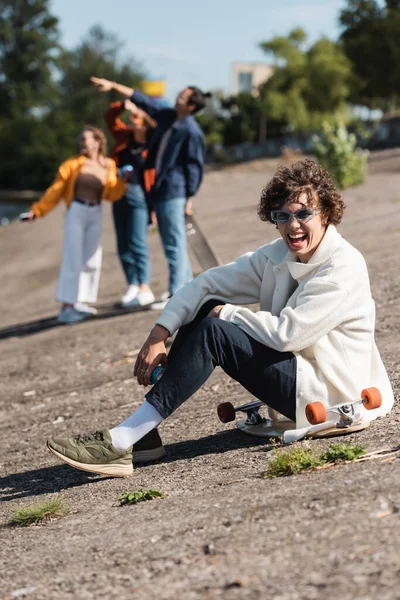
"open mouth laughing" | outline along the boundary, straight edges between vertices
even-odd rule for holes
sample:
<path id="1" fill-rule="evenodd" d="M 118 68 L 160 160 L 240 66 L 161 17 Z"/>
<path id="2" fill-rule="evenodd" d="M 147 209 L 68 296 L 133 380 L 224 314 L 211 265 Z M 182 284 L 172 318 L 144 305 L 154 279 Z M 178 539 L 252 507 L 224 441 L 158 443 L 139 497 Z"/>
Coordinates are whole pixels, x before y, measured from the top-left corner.
<path id="1" fill-rule="evenodd" d="M 307 239 L 308 238 L 308 234 L 306 233 L 301 232 L 297 233 L 287 234 L 287 237 L 291 247 L 295 249 L 300 249 L 302 248 L 304 243 Z"/>

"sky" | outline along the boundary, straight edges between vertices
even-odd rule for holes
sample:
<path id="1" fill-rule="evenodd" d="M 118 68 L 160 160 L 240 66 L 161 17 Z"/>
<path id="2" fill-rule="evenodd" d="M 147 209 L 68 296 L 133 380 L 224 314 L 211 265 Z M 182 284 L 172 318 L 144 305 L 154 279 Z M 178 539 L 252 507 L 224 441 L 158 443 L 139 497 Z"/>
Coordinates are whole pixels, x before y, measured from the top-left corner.
<path id="1" fill-rule="evenodd" d="M 172 101 L 178 92 L 188 85 L 196 85 L 205 91 L 219 89 L 230 92 L 230 70 L 233 62 L 269 62 L 270 58 L 257 47 L 259 43 L 278 35 L 287 35 L 291 29 L 300 26 L 307 32 L 311 43 L 323 35 L 333 40 L 337 39 L 340 33 L 338 21 L 340 10 L 347 4 L 345 0 L 201 0 L 197 3 L 186 0 L 151 0 L 147 2 L 132 0 L 50 0 L 51 13 L 58 18 L 62 44 L 68 48 L 77 46 L 93 25 L 101 25 L 104 29 L 117 35 L 127 54 L 140 62 L 150 77 L 164 79 L 167 85 L 166 98 Z M 131 82 L 120 82 L 129 86 Z"/>

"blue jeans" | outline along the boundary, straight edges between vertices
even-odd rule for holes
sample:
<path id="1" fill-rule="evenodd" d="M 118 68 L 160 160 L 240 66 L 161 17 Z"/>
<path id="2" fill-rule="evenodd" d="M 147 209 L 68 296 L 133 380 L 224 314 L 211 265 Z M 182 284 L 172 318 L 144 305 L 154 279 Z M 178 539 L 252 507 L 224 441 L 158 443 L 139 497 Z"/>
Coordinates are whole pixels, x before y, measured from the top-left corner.
<path id="1" fill-rule="evenodd" d="M 224 303 L 219 300 L 210 300 L 203 305 L 193 321 L 181 327 L 171 347 L 168 357 L 168 367 L 160 379 L 146 395 L 146 400 L 153 405 L 162 417 L 166 418 L 197 391 L 207 380 L 216 366 L 220 366 L 231 378 L 237 381 L 254 396 L 295 422 L 296 414 L 296 376 L 297 360 L 292 352 L 279 352 L 257 341 L 233 324 L 207 315 L 214 306 Z"/>
<path id="2" fill-rule="evenodd" d="M 126 195 L 120 200 L 113 203 L 113 210 L 114 224 L 116 233 L 118 253 L 128 284 L 138 285 L 150 282 L 150 261 L 147 241 L 148 209 L 144 193 L 142 187 L 138 184 L 129 184 Z"/>
<path id="3" fill-rule="evenodd" d="M 162 243 L 169 268 L 169 291 L 172 295 L 181 288 L 193 278 L 191 266 L 187 248 L 187 242 L 184 210 L 186 202 L 186 198 L 176 198 L 155 202 L 154 204 Z"/>

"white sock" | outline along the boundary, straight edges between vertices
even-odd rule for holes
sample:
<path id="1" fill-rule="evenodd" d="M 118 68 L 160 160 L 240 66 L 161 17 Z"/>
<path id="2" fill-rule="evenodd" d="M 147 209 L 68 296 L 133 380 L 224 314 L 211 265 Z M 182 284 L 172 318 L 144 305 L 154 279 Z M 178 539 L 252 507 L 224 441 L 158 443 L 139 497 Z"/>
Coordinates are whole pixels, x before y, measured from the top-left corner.
<path id="1" fill-rule="evenodd" d="M 154 407 L 145 399 L 143 404 L 129 417 L 110 431 L 113 446 L 120 450 L 125 450 L 134 444 L 162 422 L 164 419 Z"/>

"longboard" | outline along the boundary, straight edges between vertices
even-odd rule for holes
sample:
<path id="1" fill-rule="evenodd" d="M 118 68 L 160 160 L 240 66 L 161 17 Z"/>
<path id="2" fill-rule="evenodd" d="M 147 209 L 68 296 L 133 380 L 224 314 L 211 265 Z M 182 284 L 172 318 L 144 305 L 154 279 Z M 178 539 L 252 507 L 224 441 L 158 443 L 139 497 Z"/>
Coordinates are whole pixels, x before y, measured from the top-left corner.
<path id="1" fill-rule="evenodd" d="M 192 215 L 185 215 L 186 231 L 188 241 L 201 267 L 205 270 L 221 265 L 222 263 L 220 259 L 210 243 L 210 241 L 200 227 L 196 218 Z"/>
<path id="2" fill-rule="evenodd" d="M 316 438 L 333 437 L 345 435 L 362 430 L 368 427 L 369 423 L 364 421 L 358 422 L 345 428 L 338 428 L 334 422 L 321 425 L 316 425 L 308 427 L 303 430 L 297 429 L 294 422 L 282 421 L 275 421 L 268 418 L 264 423 L 254 424 L 249 424 L 245 418 L 237 422 L 236 426 L 240 431 L 253 436 L 265 438 L 282 438 L 285 443 L 290 443 L 306 437 Z"/>
<path id="3" fill-rule="evenodd" d="M 247 434 L 261 437 L 272 438 L 276 437 L 282 438 L 284 443 L 291 443 L 307 437 L 330 437 L 344 435 L 365 429 L 369 425 L 368 421 L 363 420 L 358 407 L 362 406 L 369 411 L 380 407 L 382 403 L 382 397 L 380 391 L 374 387 L 362 389 L 360 398 L 351 401 L 347 400 L 340 404 L 326 407 L 319 401 L 307 404 L 305 408 L 305 414 L 309 424 L 298 429 L 295 422 L 285 418 L 279 418 L 279 414 L 272 409 L 268 409 L 270 419 L 264 417 L 258 412 L 265 404 L 258 399 L 236 407 L 230 402 L 225 402 L 218 405 L 217 412 L 219 418 L 223 423 L 234 422 L 237 412 L 247 413 L 247 419 L 239 420 L 236 424 L 237 428 Z"/>

